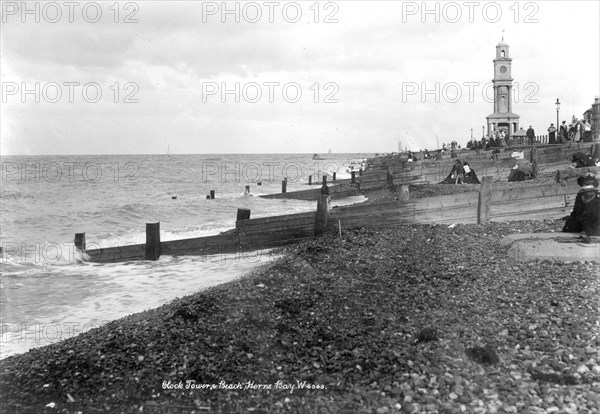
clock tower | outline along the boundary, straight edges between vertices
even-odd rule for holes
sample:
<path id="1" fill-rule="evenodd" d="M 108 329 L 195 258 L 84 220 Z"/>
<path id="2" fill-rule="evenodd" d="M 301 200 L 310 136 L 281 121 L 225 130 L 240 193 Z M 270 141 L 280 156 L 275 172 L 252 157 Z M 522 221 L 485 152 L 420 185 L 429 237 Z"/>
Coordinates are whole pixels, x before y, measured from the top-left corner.
<path id="1" fill-rule="evenodd" d="M 494 112 L 486 118 L 488 127 L 488 137 L 494 134 L 495 130 L 504 130 L 509 137 L 518 130 L 520 116 L 512 112 L 512 103 L 513 99 L 511 67 L 512 59 L 509 54 L 509 46 L 502 37 L 501 41 L 496 47 L 496 58 L 493 60 L 494 64 L 494 76 L 493 80 L 494 100 Z"/>

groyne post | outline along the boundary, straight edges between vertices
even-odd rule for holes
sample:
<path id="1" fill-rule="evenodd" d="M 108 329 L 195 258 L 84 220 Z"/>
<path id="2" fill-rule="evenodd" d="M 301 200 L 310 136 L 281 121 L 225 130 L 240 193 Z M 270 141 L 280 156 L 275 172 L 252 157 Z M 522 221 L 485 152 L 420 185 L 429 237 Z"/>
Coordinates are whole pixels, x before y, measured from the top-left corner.
<path id="1" fill-rule="evenodd" d="M 336 172 L 333 172 L 333 176 L 332 180 L 335 181 L 336 181 Z"/>
<path id="2" fill-rule="evenodd" d="M 387 183 L 390 188 L 392 188 L 394 184 L 393 181 L 393 171 L 392 167 L 387 167 Z"/>
<path id="3" fill-rule="evenodd" d="M 321 189 L 321 195 L 329 195 L 329 188 L 327 185 L 327 177 L 325 174 L 322 179 L 323 180 L 322 183 L 323 183 Z"/>
<path id="4" fill-rule="evenodd" d="M 86 242 L 85 233 L 76 233 L 74 239 L 74 244 L 76 249 L 82 252 L 86 250 Z"/>
<path id="5" fill-rule="evenodd" d="M 326 231 L 329 219 L 330 196 L 321 194 L 317 201 L 317 208 L 315 224 L 315 229 L 314 233 L 315 237 L 321 235 Z"/>
<path id="6" fill-rule="evenodd" d="M 351 171 L 351 183 L 354 184 L 356 183 L 356 173 L 355 171 Z"/>
<path id="7" fill-rule="evenodd" d="M 308 185 L 312 185 L 312 175 L 309 175 L 308 178 Z"/>
<path id="8" fill-rule="evenodd" d="M 242 208 L 238 208 L 237 211 L 237 216 L 236 221 L 246 220 L 250 219 L 251 210 L 250 209 Z"/>
<path id="9" fill-rule="evenodd" d="M 146 223 L 146 233 L 145 256 L 145 260 L 156 260 L 160 257 L 161 253 L 160 228 L 160 222 L 155 223 Z"/>
<path id="10" fill-rule="evenodd" d="M 210 199 L 215 199 L 215 190 L 210 190 Z"/>
<path id="11" fill-rule="evenodd" d="M 407 202 L 409 199 L 409 185 L 407 184 L 402 184 L 400 188 L 400 200 L 404 202 Z"/>
<path id="12" fill-rule="evenodd" d="M 477 224 L 484 224 L 488 222 L 490 217 L 491 195 L 491 177 L 483 177 L 480 187 L 478 201 L 477 220 Z"/>
<path id="13" fill-rule="evenodd" d="M 287 189 L 287 178 L 284 178 L 282 181 L 282 191 L 280 192 L 285 193 L 286 193 Z"/>

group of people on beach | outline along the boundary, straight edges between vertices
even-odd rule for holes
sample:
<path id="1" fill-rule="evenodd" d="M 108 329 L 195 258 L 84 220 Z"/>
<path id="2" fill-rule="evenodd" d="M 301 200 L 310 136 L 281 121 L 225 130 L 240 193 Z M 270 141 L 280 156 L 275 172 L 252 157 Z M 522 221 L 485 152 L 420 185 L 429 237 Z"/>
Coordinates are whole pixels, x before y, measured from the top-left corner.
<path id="1" fill-rule="evenodd" d="M 453 165 L 449 175 L 440 183 L 443 184 L 481 184 L 475 172 L 471 167 L 468 162 L 462 162 L 457 159 Z"/>

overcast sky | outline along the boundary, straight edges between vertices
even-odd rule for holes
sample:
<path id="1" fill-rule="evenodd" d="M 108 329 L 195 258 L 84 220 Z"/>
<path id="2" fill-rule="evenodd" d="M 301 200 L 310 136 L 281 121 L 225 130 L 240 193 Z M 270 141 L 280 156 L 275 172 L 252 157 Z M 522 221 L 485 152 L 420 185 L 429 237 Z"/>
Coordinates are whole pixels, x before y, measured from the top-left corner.
<path id="1" fill-rule="evenodd" d="M 556 98 L 561 100 L 560 121 L 582 116 L 600 93 L 600 43 L 598 27 L 599 1 L 475 2 L 427 2 L 425 10 L 422 2 L 374 1 L 301 2 L 227 2 L 228 14 L 221 2 L 123 2 L 27 3 L 4 1 L 2 5 L 1 60 L 2 89 L 1 154 L 106 154 L 173 153 L 322 153 L 331 148 L 333 152 L 385 152 L 397 150 L 397 138 L 410 147 L 435 148 L 437 134 L 440 143 L 455 140 L 464 145 L 473 134 L 480 139 L 486 116 L 493 112 L 491 83 L 496 44 L 504 37 L 509 46 L 516 92 L 512 111 L 521 115 L 521 126 L 533 125 L 539 135 L 556 121 Z"/>

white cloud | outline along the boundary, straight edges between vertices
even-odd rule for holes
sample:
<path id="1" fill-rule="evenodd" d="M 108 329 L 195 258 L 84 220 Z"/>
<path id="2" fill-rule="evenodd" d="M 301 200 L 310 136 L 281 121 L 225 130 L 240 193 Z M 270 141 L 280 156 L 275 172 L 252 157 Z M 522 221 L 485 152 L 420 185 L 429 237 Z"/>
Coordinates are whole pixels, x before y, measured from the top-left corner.
<path id="1" fill-rule="evenodd" d="M 480 2 L 470 24 L 466 6 L 459 23 L 435 22 L 435 15 L 403 15 L 403 7 L 421 7 L 422 2 L 319 2 L 319 23 L 315 23 L 314 2 L 301 3 L 304 17 L 297 23 L 289 23 L 275 12 L 275 22 L 248 23 L 222 22 L 220 16 L 208 16 L 203 23 L 202 2 L 138 2 L 137 24 L 115 23 L 110 3 L 103 3 L 103 19 L 95 25 L 81 20 L 22 24 L 19 16 L 10 16 L 2 28 L 2 82 L 16 84 L 80 82 L 74 102 L 34 103 L 30 94 L 23 105 L 21 94 L 4 96 L 1 153 L 163 153 L 169 144 L 180 152 L 322 152 L 329 148 L 353 152 L 385 152 L 397 150 L 396 137 L 406 131 L 415 146 L 434 148 L 436 133 L 441 143 L 455 139 L 465 144 L 472 128 L 477 138 L 493 105 L 483 97 L 483 86 L 491 80 L 495 47 L 503 32 L 511 47 L 514 80 L 518 84 L 520 101 L 514 104 L 514 112 L 520 113 L 522 124 L 532 124 L 542 132 L 555 118 L 555 98 L 563 103 L 560 114 L 582 116 L 600 90 L 598 77 L 600 41 L 597 28 L 598 2 L 499 2 L 503 17 L 495 24 L 480 13 L 490 2 Z M 224 105 L 217 94 L 203 103 L 202 82 L 231 83 L 297 82 L 302 87 L 302 101 L 293 104 L 286 101 L 278 89 L 274 102 L 234 103 L 231 94 Z M 94 81 L 103 93 L 101 102 L 89 103 L 81 93 L 82 86 Z M 326 104 L 322 101 L 333 89 L 323 90 L 325 82 L 337 84 L 336 103 Z M 402 97 L 403 85 L 419 85 L 419 94 Z M 440 89 L 439 103 L 431 93 L 421 97 L 422 88 L 433 89 L 437 83 Z M 122 103 L 135 86 L 137 103 Z M 536 103 L 523 103 L 526 93 L 535 90 Z M 461 98 L 455 103 L 452 85 L 460 85 Z M 315 91 L 309 88 L 317 82 L 320 86 L 318 102 L 314 103 Z M 321 22 L 333 11 L 338 23 Z M 467 82 L 477 82 L 470 97 Z M 120 21 L 127 13 L 120 2 Z M 444 3 L 437 3 L 443 18 Z M 539 20 L 535 23 L 525 23 L 526 18 Z"/>

